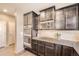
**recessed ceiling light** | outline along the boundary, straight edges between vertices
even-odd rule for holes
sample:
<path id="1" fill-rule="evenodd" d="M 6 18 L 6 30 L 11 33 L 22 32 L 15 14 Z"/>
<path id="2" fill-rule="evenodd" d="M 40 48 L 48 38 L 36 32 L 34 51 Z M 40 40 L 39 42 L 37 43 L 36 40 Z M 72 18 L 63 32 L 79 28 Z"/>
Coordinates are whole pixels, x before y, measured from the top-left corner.
<path id="1" fill-rule="evenodd" d="M 4 9 L 3 12 L 7 12 L 7 9 Z"/>

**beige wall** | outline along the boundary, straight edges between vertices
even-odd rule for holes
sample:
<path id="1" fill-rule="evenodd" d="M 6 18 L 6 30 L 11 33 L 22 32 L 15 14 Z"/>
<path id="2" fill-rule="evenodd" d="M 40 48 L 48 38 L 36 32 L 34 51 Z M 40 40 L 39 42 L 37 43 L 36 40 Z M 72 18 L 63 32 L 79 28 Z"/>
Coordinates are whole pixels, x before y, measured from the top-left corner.
<path id="1" fill-rule="evenodd" d="M 15 17 L 13 16 L 2 13 L 0 13 L 0 21 L 2 21 L 6 22 L 6 27 L 7 25 L 6 29 L 7 31 L 7 35 L 6 42 L 7 40 L 7 45 L 9 45 L 15 42 Z"/>
<path id="2" fill-rule="evenodd" d="M 73 30 L 75 31 L 70 30 L 72 31 L 68 30 L 70 31 L 66 30 L 58 30 L 60 31 L 56 30 L 40 30 L 38 33 L 38 37 L 46 37 L 53 38 L 57 38 L 56 35 L 57 33 L 60 34 L 59 38 L 58 39 L 71 40 L 79 40 L 79 31 L 77 31 Z"/>

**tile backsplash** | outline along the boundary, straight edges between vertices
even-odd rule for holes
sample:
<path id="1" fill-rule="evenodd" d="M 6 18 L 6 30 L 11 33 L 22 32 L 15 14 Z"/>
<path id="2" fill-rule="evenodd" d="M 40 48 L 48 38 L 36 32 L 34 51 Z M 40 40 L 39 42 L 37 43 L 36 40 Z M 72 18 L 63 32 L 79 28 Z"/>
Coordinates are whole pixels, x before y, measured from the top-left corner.
<path id="1" fill-rule="evenodd" d="M 59 31 L 53 30 L 39 30 L 38 33 L 38 37 L 47 37 L 56 38 L 56 35 L 57 33 L 61 35 L 60 36 L 59 39 L 72 40 L 77 39 L 75 40 L 79 40 L 79 31 L 71 31 L 73 30 L 69 31 L 62 30 L 62 31 L 57 30 Z"/>

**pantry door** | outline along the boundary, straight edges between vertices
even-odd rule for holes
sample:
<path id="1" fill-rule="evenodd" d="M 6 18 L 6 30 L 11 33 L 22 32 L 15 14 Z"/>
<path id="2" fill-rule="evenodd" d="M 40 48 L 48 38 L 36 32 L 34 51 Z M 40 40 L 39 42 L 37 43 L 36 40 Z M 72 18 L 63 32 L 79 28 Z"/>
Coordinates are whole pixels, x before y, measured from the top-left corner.
<path id="1" fill-rule="evenodd" d="M 0 48 L 3 47 L 7 46 L 6 45 L 6 22 L 4 21 L 0 21 Z"/>

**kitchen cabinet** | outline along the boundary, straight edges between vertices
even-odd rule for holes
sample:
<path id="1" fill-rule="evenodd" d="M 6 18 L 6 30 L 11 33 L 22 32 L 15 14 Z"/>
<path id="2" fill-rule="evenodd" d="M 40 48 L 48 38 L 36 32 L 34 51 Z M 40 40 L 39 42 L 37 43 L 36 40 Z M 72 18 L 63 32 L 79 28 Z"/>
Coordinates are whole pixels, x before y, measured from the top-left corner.
<path id="1" fill-rule="evenodd" d="M 72 30 L 77 29 L 78 29 L 78 21 L 77 16 L 78 18 L 77 12 L 78 14 L 77 6 L 74 6 L 64 9 L 65 14 L 66 18 L 66 29 L 74 29 Z"/>
<path id="2" fill-rule="evenodd" d="M 28 17 L 26 16 L 24 16 L 24 20 L 25 18 L 24 22 L 24 26 L 27 26 L 28 22 Z"/>
<path id="3" fill-rule="evenodd" d="M 43 12 L 40 12 L 40 21 L 44 21 L 45 19 L 45 11 L 41 11 Z"/>
<path id="4" fill-rule="evenodd" d="M 50 20 L 52 21 L 40 22 L 40 29 L 44 29 L 49 30 L 47 29 L 51 30 L 55 28 L 54 21 L 55 20 Z"/>
<path id="5" fill-rule="evenodd" d="M 55 56 L 55 44 L 50 43 L 46 42 L 45 45 L 45 56 Z"/>
<path id="6" fill-rule="evenodd" d="M 30 45 L 31 46 L 31 41 L 33 36 L 33 33 L 35 34 L 38 34 L 33 32 L 33 30 L 36 32 L 37 30 L 35 30 L 36 27 L 35 25 L 36 25 L 36 23 L 39 23 L 37 22 L 38 19 L 36 17 L 38 17 L 38 14 L 35 13 L 34 11 L 32 11 L 25 14 L 24 14 L 24 28 L 23 28 L 24 34 L 23 35 L 24 35 L 24 43 L 26 43 L 26 44 L 24 44 L 24 45 L 29 47 L 28 45 Z M 35 22 L 36 22 L 36 23 Z M 27 45 L 26 44 L 27 44 Z M 30 47 L 31 48 L 31 47 Z"/>
<path id="7" fill-rule="evenodd" d="M 60 30 L 61 29 L 65 29 L 65 18 L 64 11 L 63 10 L 59 10 L 57 11 L 56 12 L 56 19 L 55 24 L 55 28 Z"/>
<path id="8" fill-rule="evenodd" d="M 32 20 L 33 18 L 32 13 L 30 13 L 27 15 L 28 19 L 28 24 L 32 25 L 30 24 L 32 24 Z"/>
<path id="9" fill-rule="evenodd" d="M 46 12 L 46 20 L 48 20 L 52 19 L 52 8 L 50 9 L 48 9 L 44 12 Z"/>
<path id="10" fill-rule="evenodd" d="M 38 55 L 43 56 L 45 55 L 45 45 L 43 41 L 38 41 Z"/>
<path id="11" fill-rule="evenodd" d="M 39 29 L 45 30 L 49 30 L 50 28 L 50 30 L 54 29 L 55 25 L 54 27 L 55 21 L 55 6 L 51 7 L 44 9 L 40 11 L 40 18 L 39 27 L 38 25 Z"/>
<path id="12" fill-rule="evenodd" d="M 40 56 L 79 56 L 79 55 L 74 48 L 69 46 L 57 44 L 55 43 L 53 43 L 42 41 L 32 39 L 31 43 L 32 41 L 32 47 L 33 53 L 34 53 Z"/>
<path id="13" fill-rule="evenodd" d="M 58 29 L 63 30 L 61 29 L 66 30 L 78 30 L 79 28 L 78 24 L 79 26 L 79 19 L 78 21 L 79 17 L 78 19 L 79 13 L 79 9 L 78 11 L 79 7 L 79 4 L 75 4 L 73 5 L 67 6 L 59 9 L 57 10 L 56 11 L 56 20 L 55 21 L 56 29 Z"/>
<path id="14" fill-rule="evenodd" d="M 73 47 L 71 47 L 63 45 L 62 56 L 79 56 L 79 55 Z"/>
<path id="15" fill-rule="evenodd" d="M 58 44 L 56 44 L 55 47 L 55 55 L 57 56 L 61 56 L 62 54 L 62 48 L 63 50 L 62 45 Z"/>
<path id="16" fill-rule="evenodd" d="M 31 43 L 32 47 L 32 52 L 36 54 L 37 54 L 38 49 L 38 45 L 36 40 L 32 40 L 32 45 Z"/>
<path id="17" fill-rule="evenodd" d="M 65 46 L 63 45 L 62 55 L 65 56 L 71 56 L 73 52 L 73 48 L 68 46 Z"/>

